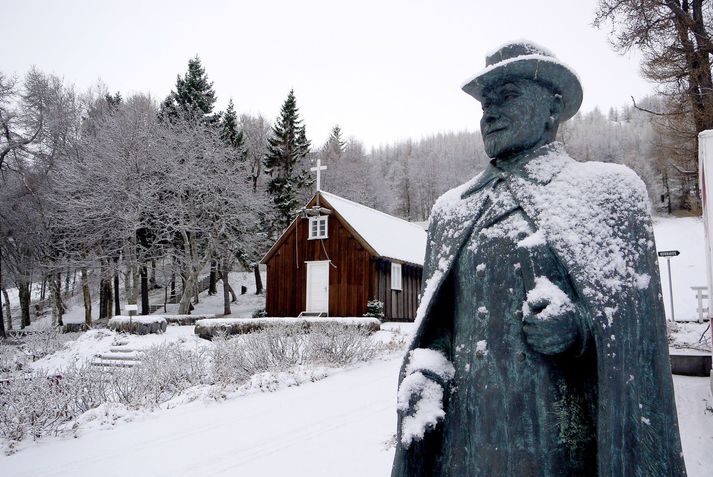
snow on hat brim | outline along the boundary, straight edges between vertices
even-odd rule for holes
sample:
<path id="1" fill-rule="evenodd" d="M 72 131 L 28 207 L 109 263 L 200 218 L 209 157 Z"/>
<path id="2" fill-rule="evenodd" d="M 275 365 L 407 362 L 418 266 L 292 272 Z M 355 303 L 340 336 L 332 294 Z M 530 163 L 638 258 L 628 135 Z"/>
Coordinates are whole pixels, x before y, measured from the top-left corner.
<path id="1" fill-rule="evenodd" d="M 554 91 L 562 96 L 563 106 L 561 117 L 562 122 L 574 116 L 581 106 L 583 93 L 579 79 L 572 69 L 555 58 L 541 54 L 531 54 L 518 56 L 500 61 L 489 66 L 465 82 L 461 88 L 482 103 L 483 97 L 483 89 L 493 84 L 505 82 L 509 80 L 526 79 L 536 81 L 551 87 Z"/>

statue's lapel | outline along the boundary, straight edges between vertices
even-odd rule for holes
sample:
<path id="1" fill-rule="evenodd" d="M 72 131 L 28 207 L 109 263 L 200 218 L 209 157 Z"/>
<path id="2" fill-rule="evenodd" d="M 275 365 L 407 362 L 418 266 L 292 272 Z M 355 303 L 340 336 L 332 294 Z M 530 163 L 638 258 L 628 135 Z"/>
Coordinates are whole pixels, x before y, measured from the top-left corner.
<path id="1" fill-rule="evenodd" d="M 492 199 L 492 203 L 485 209 L 475 225 L 478 229 L 486 228 L 492 225 L 519 207 L 519 205 L 514 199 L 512 195 L 508 193 L 503 189 L 500 193 L 498 188 L 496 188 L 491 195 Z"/>

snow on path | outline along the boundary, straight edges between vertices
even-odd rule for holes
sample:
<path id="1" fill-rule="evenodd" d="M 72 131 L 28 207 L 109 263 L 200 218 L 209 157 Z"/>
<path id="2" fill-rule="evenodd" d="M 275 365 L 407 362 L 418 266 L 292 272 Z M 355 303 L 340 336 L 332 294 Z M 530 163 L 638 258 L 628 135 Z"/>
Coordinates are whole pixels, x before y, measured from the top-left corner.
<path id="1" fill-rule="evenodd" d="M 140 421 L 123 424 L 109 431 L 91 430 L 75 438 L 54 439 L 32 445 L 11 456 L 0 457 L 0 468 L 4 477 L 97 476 L 235 476 L 367 476 L 388 475 L 394 451 L 385 444 L 393 435 L 396 424 L 395 405 L 397 379 L 401 358 L 393 358 L 343 372 L 321 381 L 270 393 L 258 393 L 219 403 L 198 402 L 150 415 Z"/>

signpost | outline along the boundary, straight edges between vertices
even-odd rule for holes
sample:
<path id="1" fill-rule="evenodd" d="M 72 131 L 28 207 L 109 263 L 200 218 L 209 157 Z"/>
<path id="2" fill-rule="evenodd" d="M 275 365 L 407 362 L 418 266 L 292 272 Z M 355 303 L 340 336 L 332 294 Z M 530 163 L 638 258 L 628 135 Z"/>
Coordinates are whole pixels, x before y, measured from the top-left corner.
<path id="1" fill-rule="evenodd" d="M 675 323 L 674 304 L 672 286 L 671 269 L 670 258 L 680 255 L 680 251 L 676 250 L 669 250 L 667 251 L 659 251 L 658 254 L 659 257 L 663 257 L 667 259 L 668 276 L 670 297 L 671 311 L 671 321 Z"/>

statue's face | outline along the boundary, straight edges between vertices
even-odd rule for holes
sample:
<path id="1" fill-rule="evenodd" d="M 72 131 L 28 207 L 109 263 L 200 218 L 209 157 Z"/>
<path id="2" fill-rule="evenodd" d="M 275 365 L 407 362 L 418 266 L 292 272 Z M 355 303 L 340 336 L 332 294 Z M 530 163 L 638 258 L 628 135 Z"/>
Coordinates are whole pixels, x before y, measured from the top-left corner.
<path id="1" fill-rule="evenodd" d="M 553 140 L 556 133 L 558 113 L 555 107 L 555 95 L 550 89 L 534 81 L 526 80 L 516 80 L 509 82 L 503 82 L 484 89 L 482 102 L 483 116 L 480 122 L 481 133 L 487 155 L 492 158 L 505 159 L 534 149 Z"/>

